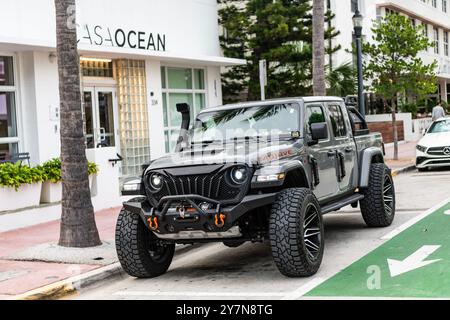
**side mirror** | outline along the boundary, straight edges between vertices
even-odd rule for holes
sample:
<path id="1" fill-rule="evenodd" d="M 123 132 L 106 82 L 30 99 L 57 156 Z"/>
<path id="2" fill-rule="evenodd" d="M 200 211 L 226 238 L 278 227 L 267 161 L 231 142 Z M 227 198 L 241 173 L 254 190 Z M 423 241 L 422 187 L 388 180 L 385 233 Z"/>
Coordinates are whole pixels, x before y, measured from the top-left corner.
<path id="1" fill-rule="evenodd" d="M 319 123 L 312 123 L 311 126 L 311 130 L 312 140 L 317 142 L 320 140 L 327 139 L 328 137 L 328 126 L 326 122 L 321 122 Z"/>

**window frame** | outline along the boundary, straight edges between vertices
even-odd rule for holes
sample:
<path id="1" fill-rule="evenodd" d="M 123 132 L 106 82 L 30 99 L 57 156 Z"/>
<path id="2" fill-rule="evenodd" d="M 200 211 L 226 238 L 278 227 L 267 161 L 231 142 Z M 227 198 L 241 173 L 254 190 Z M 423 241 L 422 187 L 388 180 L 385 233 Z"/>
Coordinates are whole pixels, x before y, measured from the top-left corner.
<path id="1" fill-rule="evenodd" d="M 331 102 L 326 104 L 328 115 L 329 120 L 330 124 L 330 128 L 329 133 L 332 133 L 333 135 L 334 140 L 344 140 L 349 138 L 349 132 L 351 132 L 351 127 L 350 129 L 347 123 L 346 118 L 344 115 L 344 111 L 341 104 L 337 102 Z M 332 126 L 331 119 L 332 118 L 331 114 L 330 107 L 337 107 L 341 114 L 345 130 L 345 135 L 336 136 Z"/>
<path id="2" fill-rule="evenodd" d="M 331 141 L 331 130 L 329 118 L 329 113 L 326 107 L 323 103 L 313 102 L 309 103 L 305 103 L 304 106 L 305 106 L 304 113 L 303 128 L 303 132 L 305 136 L 308 136 L 308 138 L 313 138 L 308 134 L 307 129 L 308 124 L 307 121 L 308 121 L 307 116 L 307 109 L 313 107 L 317 107 L 321 108 L 323 114 L 325 119 L 324 119 L 327 124 L 328 137 L 327 139 L 319 140 L 319 144 L 322 143 L 326 143 Z"/>
<path id="3" fill-rule="evenodd" d="M 14 95 L 16 126 L 16 137 L 0 137 L 0 144 L 17 144 L 17 148 L 18 152 L 22 152 L 22 119 L 20 109 L 20 97 L 18 87 L 19 79 L 18 74 L 18 60 L 16 54 L 5 52 L 0 51 L 0 56 L 12 58 L 13 74 L 13 85 L 3 86 L 5 85 L 0 85 L 0 92 L 14 93 Z"/>
<path id="4" fill-rule="evenodd" d="M 164 96 L 165 98 L 168 112 L 169 111 L 170 101 L 170 94 L 191 94 L 193 104 L 191 108 L 194 112 L 191 116 L 191 126 L 195 120 L 197 107 L 196 98 L 196 94 L 203 94 L 205 98 L 205 104 L 204 108 L 208 108 L 208 79 L 207 68 L 206 66 L 202 66 L 167 64 L 161 64 L 161 84 L 163 116 L 164 140 L 165 153 L 171 153 L 169 140 L 169 150 L 167 150 L 167 145 L 166 136 L 168 133 L 168 139 L 170 139 L 171 132 L 180 130 L 180 127 L 172 126 L 170 114 L 167 114 L 167 126 L 165 125 L 164 106 Z M 192 89 L 169 89 L 169 82 L 168 69 L 170 68 L 186 69 L 190 70 L 192 77 Z M 204 89 L 196 89 L 196 74 L 195 70 L 203 70 L 204 77 Z M 164 87 L 163 78 L 165 82 L 165 89 Z M 164 74 L 162 73 L 164 69 Z"/>

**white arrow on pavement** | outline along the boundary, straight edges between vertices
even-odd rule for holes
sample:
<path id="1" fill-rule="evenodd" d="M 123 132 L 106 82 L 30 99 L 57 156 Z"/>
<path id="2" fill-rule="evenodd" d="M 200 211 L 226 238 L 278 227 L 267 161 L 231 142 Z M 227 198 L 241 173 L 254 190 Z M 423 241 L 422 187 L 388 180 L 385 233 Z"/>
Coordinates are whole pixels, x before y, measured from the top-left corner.
<path id="1" fill-rule="evenodd" d="M 411 271 L 431 264 L 443 259 L 425 261 L 426 258 L 432 254 L 442 246 L 438 245 L 426 245 L 421 248 L 408 257 L 402 261 L 391 259 L 387 259 L 388 264 L 391 276 L 392 278 L 397 276 Z"/>

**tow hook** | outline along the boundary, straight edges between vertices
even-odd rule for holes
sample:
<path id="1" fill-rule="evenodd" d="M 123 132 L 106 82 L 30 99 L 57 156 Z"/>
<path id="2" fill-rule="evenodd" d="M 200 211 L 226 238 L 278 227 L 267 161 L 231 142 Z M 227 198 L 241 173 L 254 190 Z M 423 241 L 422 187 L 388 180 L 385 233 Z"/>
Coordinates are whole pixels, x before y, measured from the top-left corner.
<path id="1" fill-rule="evenodd" d="M 154 231 L 158 230 L 159 226 L 157 217 L 151 217 L 146 221 L 148 221 L 150 229 L 153 231 Z"/>
<path id="2" fill-rule="evenodd" d="M 222 214 L 216 214 L 214 219 L 215 225 L 216 227 L 220 228 L 224 227 L 226 218 L 226 215 Z"/>

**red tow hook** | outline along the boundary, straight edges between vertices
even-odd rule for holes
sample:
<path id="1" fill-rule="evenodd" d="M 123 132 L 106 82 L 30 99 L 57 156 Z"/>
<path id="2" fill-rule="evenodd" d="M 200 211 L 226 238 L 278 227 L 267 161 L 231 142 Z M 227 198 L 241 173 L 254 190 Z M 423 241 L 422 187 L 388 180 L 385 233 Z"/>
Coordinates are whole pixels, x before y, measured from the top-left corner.
<path id="1" fill-rule="evenodd" d="M 224 227 L 226 218 L 226 215 L 222 214 L 216 214 L 215 217 L 214 221 L 217 228 L 221 228 Z"/>
<path id="2" fill-rule="evenodd" d="M 150 229 L 153 231 L 154 231 L 158 230 L 159 226 L 158 222 L 157 217 L 151 217 L 146 221 L 148 221 Z"/>

